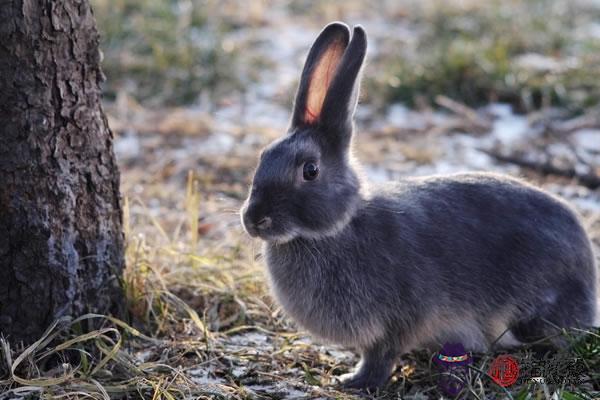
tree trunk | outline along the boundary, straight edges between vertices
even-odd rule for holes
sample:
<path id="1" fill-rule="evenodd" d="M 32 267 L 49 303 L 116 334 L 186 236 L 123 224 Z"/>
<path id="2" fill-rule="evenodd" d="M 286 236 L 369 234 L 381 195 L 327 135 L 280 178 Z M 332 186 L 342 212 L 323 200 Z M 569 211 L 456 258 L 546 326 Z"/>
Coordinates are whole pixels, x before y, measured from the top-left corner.
<path id="1" fill-rule="evenodd" d="M 10 0 L 0 2 L 0 332 L 12 342 L 35 340 L 55 318 L 67 315 L 76 316 L 86 312 L 106 313 L 118 309 L 120 294 L 118 282 L 123 266 L 123 240 L 119 194 L 119 175 L 112 147 L 112 136 L 100 103 L 100 87 L 103 77 L 100 67 L 99 37 L 88 1 Z"/>

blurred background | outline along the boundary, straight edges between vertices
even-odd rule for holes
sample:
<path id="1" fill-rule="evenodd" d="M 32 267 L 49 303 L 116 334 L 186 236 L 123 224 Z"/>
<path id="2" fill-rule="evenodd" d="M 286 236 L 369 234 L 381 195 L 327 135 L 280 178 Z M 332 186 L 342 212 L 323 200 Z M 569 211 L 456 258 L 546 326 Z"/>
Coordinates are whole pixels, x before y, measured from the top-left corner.
<path id="1" fill-rule="evenodd" d="M 595 241 L 600 244 L 600 2 L 596 0 L 497 0 L 331 1 L 92 0 L 102 41 L 105 109 L 115 136 L 115 149 L 121 170 L 128 244 L 126 281 L 132 313 L 160 333 L 192 330 L 167 310 L 183 307 L 195 310 L 212 333 L 251 325 L 277 332 L 294 332 L 294 328 L 271 302 L 261 274 L 260 245 L 243 235 L 238 215 L 261 147 L 285 133 L 300 72 L 308 49 L 322 27 L 334 19 L 364 26 L 369 36 L 368 56 L 357 115 L 356 155 L 365 165 L 368 177 L 377 182 L 403 176 L 475 170 L 497 171 L 521 176 L 569 200 L 581 212 Z M 202 369 L 187 374 L 201 382 L 224 382 L 216 361 L 213 373 Z M 275 337 L 260 335 L 243 338 L 236 346 L 274 346 Z M 300 379 L 324 382 L 323 370 L 304 362 Z M 352 353 L 329 353 L 333 359 L 319 362 L 351 366 Z M 303 338 L 303 352 L 314 348 L 310 339 Z"/>
<path id="2" fill-rule="evenodd" d="M 327 2 L 307 1 L 93 0 L 104 53 L 106 111 L 117 138 L 115 147 L 123 172 L 123 194 L 144 199 L 150 209 L 165 216 L 186 184 L 188 172 L 193 170 L 204 195 L 229 197 L 236 209 L 245 191 L 259 148 L 285 132 L 295 89 L 307 50 L 322 27 L 333 19 L 364 26 L 369 34 L 370 45 L 358 112 L 357 154 L 366 164 L 371 179 L 384 180 L 403 175 L 442 173 L 470 169 L 499 170 L 528 175 L 537 170 L 533 178 L 558 184 L 555 190 L 575 199 L 584 208 L 598 210 L 598 198 L 586 190 L 597 188 L 600 142 L 598 103 L 600 96 L 600 2 L 592 0 L 560 1 L 541 0 L 519 1 L 375 1 L 367 3 L 351 0 Z"/>

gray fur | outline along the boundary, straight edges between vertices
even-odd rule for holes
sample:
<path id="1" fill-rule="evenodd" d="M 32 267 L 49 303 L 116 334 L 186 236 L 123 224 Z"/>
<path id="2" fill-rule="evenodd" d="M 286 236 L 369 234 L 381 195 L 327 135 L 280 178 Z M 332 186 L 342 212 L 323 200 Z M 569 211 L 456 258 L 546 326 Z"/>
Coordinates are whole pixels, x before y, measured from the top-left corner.
<path id="1" fill-rule="evenodd" d="M 457 341 L 474 350 L 485 350 L 504 333 L 499 343 L 508 345 L 533 340 L 552 333 L 556 327 L 587 327 L 592 325 L 596 310 L 598 275 L 590 242 L 575 212 L 562 200 L 517 179 L 489 173 L 470 173 L 409 179 L 370 188 L 361 178 L 350 156 L 352 125 L 345 122 L 352 119 L 361 66 L 349 69 L 343 64 L 353 60 L 362 65 L 367 45 L 362 28 L 355 29 L 331 90 L 339 90 L 342 78 L 353 87 L 327 97 L 335 97 L 338 116 L 307 125 L 295 118 L 288 134 L 265 149 L 255 175 L 251 192 L 242 210 L 242 222 L 249 234 L 263 238 L 270 281 L 275 298 L 296 322 L 318 337 L 356 349 L 363 356 L 356 373 L 345 380 L 348 387 L 374 388 L 385 384 L 399 355 L 411 349 Z M 320 173 L 315 181 L 303 181 L 302 168 L 306 161 L 318 162 Z M 331 30 L 349 30 L 345 25 L 337 23 L 327 26 L 309 54 L 309 62 L 315 46 L 326 46 Z M 303 74 L 298 93 L 306 92 L 306 78 Z M 268 226 L 258 226 L 264 217 L 270 217 Z M 296 113 L 303 109 L 297 98 Z M 339 104 L 344 98 L 348 105 L 340 108 Z"/>

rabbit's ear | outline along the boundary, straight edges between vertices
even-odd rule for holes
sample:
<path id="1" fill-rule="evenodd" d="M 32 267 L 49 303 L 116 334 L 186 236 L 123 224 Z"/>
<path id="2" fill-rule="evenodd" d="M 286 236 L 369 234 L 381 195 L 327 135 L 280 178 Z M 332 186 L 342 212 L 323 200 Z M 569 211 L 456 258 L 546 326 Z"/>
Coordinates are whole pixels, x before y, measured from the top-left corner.
<path id="1" fill-rule="evenodd" d="M 324 126 L 331 127 L 333 131 L 344 137 L 334 139 L 341 144 L 349 143 L 350 137 L 352 130 L 352 121 L 358 98 L 360 82 L 360 73 L 364 62 L 367 49 L 367 38 L 364 29 L 359 25 L 354 27 L 352 38 L 337 69 L 335 77 L 329 88 L 323 104 L 321 121 Z"/>
<path id="2" fill-rule="evenodd" d="M 293 126 L 301 126 L 317 124 L 322 114 L 324 100 L 333 81 L 338 67 L 348 44 L 350 34 L 349 29 L 344 23 L 334 22 L 325 27 L 315 41 L 310 50 L 305 63 L 296 97 L 292 122 Z"/>

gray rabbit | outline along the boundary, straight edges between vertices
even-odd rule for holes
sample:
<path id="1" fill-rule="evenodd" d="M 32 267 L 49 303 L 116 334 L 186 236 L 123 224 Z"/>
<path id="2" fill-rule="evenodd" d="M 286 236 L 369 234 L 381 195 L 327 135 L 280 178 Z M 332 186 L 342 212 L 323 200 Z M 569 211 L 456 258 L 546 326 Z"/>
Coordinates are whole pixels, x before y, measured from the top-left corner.
<path id="1" fill-rule="evenodd" d="M 356 371 L 343 380 L 348 388 L 377 388 L 387 383 L 399 355 L 412 349 L 447 342 L 460 342 L 470 350 L 484 350 L 497 340 L 500 346 L 513 346 L 547 336 L 562 327 L 587 327 L 593 324 L 597 306 L 598 278 L 591 244 L 576 214 L 564 201 L 517 179 L 489 173 L 468 173 L 401 180 L 379 186 L 366 184 L 351 153 L 354 115 L 359 89 L 359 79 L 367 48 L 366 33 L 360 26 L 354 27 L 351 40 L 349 27 L 337 21 L 325 27 L 311 48 L 302 73 L 288 133 L 262 151 L 249 196 L 242 207 L 242 223 L 248 233 L 265 241 L 265 255 L 273 294 L 285 311 L 300 325 L 320 338 L 356 349 L 363 356 Z"/>

